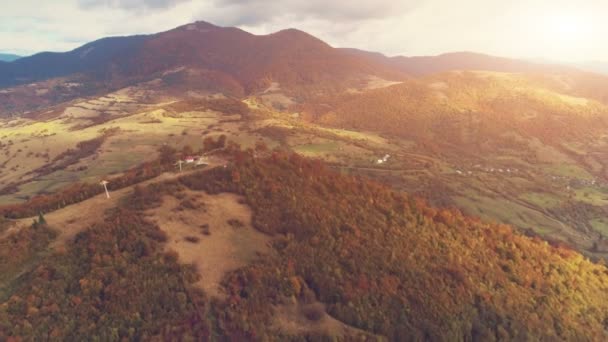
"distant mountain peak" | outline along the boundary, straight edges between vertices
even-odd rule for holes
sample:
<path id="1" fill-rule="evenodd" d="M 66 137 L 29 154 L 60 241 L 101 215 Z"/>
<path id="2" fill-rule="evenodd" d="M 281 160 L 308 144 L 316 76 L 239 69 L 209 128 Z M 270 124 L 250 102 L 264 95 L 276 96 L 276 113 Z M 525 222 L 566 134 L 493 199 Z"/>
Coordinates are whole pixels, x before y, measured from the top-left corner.
<path id="1" fill-rule="evenodd" d="M 198 20 L 191 24 L 197 25 L 199 27 L 213 27 L 217 28 L 221 26 L 216 25 L 206 21 L 200 20 Z"/>
<path id="2" fill-rule="evenodd" d="M 177 30 L 195 31 L 204 32 L 208 32 L 213 31 L 219 29 L 221 29 L 221 27 L 212 24 L 204 21 L 198 21 L 178 27 Z"/>
<path id="3" fill-rule="evenodd" d="M 155 34 L 121 37 L 111 37 L 99 39 L 68 52 L 60 53 L 42 53 L 21 59 L 12 63 L 0 63 L 0 89 L 60 77 L 76 77 L 102 88 L 114 89 L 160 77 L 173 87 L 197 87 L 201 89 L 242 95 L 256 92 L 269 86 L 269 80 L 280 83 L 282 91 L 289 92 L 297 99 L 314 96 L 310 89 L 336 92 L 359 85 L 361 80 L 371 75 L 384 79 L 397 80 L 404 76 L 400 70 L 358 57 L 347 55 L 308 33 L 292 28 L 269 34 L 256 35 L 235 27 L 220 27 L 201 20 Z M 165 77 L 166 72 L 182 67 L 203 72 L 207 76 L 194 79 L 187 73 L 175 74 L 171 77 Z"/>
<path id="4" fill-rule="evenodd" d="M 11 62 L 20 58 L 22 57 L 12 54 L 6 54 L 0 53 L 0 61 L 7 62 Z"/>
<path id="5" fill-rule="evenodd" d="M 301 30 L 294 28 L 286 28 L 288 29 L 283 29 L 276 32 L 275 34 L 285 34 L 302 35 L 306 35 L 308 36 L 309 34 Z"/>
<path id="6" fill-rule="evenodd" d="M 289 29 L 284 29 L 271 34 L 269 35 L 274 36 L 280 36 L 296 38 L 314 39 L 315 40 L 321 41 L 321 40 L 314 36 L 310 34 L 300 30 L 293 28 L 287 28 Z"/>
<path id="7" fill-rule="evenodd" d="M 324 49 L 331 48 L 331 46 L 322 40 L 310 34 L 300 30 L 292 28 L 289 28 L 267 35 L 267 37 L 283 42 L 290 45 L 295 45 L 312 49 L 319 48 Z"/>

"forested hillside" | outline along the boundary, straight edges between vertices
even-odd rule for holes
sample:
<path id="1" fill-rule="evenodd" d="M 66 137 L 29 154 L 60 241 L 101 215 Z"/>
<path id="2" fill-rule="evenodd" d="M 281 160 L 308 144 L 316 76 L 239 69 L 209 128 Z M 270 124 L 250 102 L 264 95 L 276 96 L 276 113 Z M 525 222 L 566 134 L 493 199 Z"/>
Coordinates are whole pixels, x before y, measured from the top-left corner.
<path id="1" fill-rule="evenodd" d="M 107 213 L 107 221 L 78 235 L 74 242 L 35 267 L 0 303 L 0 339 L 15 336 L 30 338 L 82 339 L 98 336 L 102 339 L 206 338 L 222 336 L 238 340 L 298 340 L 274 324 L 286 297 L 294 303 L 324 302 L 329 315 L 362 331 L 345 339 L 363 339 L 369 332 L 393 340 L 603 340 L 607 338 L 608 273 L 604 265 L 593 264 L 574 251 L 552 246 L 542 240 L 522 236 L 507 226 L 479 221 L 453 210 L 431 208 L 422 201 L 368 180 L 339 174 L 327 169 L 320 161 L 305 159 L 297 155 L 275 152 L 266 158 L 255 158 L 252 152 L 234 152 L 232 165 L 186 176 L 151 188 L 139 188 L 114 211 Z M 229 274 L 223 282 L 226 300 L 211 299 L 191 286 L 198 275 L 161 250 L 166 236 L 142 212 L 158 205 L 162 194 L 177 193 L 182 189 L 241 193 L 253 211 L 253 224 L 258 230 L 274 236 L 273 251 L 260 261 Z M 318 319 L 319 312 L 306 315 L 311 320 Z"/>
<path id="2" fill-rule="evenodd" d="M 322 94 L 339 94 L 350 88 L 359 86 L 371 76 L 394 80 L 405 79 L 405 73 L 394 67 L 345 53 L 304 32 L 293 29 L 285 30 L 266 35 L 255 35 L 234 27 L 220 27 L 204 22 L 197 22 L 156 34 L 105 38 L 84 45 L 69 52 L 59 53 L 44 52 L 9 63 L 0 62 L 0 88 L 8 89 L 0 93 L 0 117 L 6 116 L 7 112 L 23 112 L 68 101 L 80 97 L 103 94 L 139 83 L 162 80 L 156 86 L 162 88 L 164 93 L 196 91 L 204 91 L 242 96 L 264 91 L 274 83 L 281 85 L 279 89 L 299 100 L 309 100 Z M 22 87 L 28 84 L 32 87 Z"/>
<path id="3" fill-rule="evenodd" d="M 475 72 L 452 72 L 410 81 L 364 94 L 334 99 L 335 106 L 320 116 L 319 123 L 376 131 L 398 135 L 449 139 L 457 143 L 477 143 L 498 138 L 506 132 L 514 132 L 525 137 L 534 137 L 546 142 L 584 140 L 596 135 L 608 125 L 608 108 L 601 102 L 590 97 L 577 97 L 571 92 L 554 90 L 554 86 L 528 75 Z"/>

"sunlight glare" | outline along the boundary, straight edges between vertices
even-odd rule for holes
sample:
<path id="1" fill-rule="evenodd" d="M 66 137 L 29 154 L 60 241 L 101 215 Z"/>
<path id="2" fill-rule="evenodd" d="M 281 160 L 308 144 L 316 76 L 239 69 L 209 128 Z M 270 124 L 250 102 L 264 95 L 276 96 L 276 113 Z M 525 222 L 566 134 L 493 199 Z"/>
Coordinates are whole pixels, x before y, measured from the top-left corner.
<path id="1" fill-rule="evenodd" d="M 552 59 L 561 60 L 580 61 L 589 59 L 588 54 L 596 49 L 599 36 L 598 32 L 600 20 L 599 14 L 590 11 L 573 9 L 557 11 L 558 10 L 538 9 L 525 13 L 520 19 L 522 23 L 521 39 L 513 44 L 521 46 L 522 50 L 535 51 L 537 55 Z"/>
<path id="2" fill-rule="evenodd" d="M 576 49 L 576 45 L 572 46 L 578 42 L 586 40 L 589 36 L 593 34 L 592 22 L 592 18 L 582 13 L 577 13 L 573 12 L 567 13 L 548 13 L 540 18 L 540 29 L 547 42 L 551 42 L 554 44 L 567 44 Z"/>

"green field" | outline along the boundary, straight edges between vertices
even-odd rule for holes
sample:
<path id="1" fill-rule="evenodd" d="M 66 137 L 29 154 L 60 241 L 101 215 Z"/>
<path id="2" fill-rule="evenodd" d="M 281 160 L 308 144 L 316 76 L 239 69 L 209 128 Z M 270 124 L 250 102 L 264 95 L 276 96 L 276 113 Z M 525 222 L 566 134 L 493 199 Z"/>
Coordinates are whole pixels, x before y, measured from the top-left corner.
<path id="1" fill-rule="evenodd" d="M 587 203 L 596 206 L 604 206 L 608 205 L 608 193 L 597 188 L 585 187 L 586 188 L 577 189 L 573 192 L 575 193 L 574 198 L 578 201 Z"/>
<path id="2" fill-rule="evenodd" d="M 597 218 L 590 220 L 590 223 L 595 230 L 601 233 L 605 236 L 608 236 L 608 218 Z"/>
<path id="3" fill-rule="evenodd" d="M 328 153 L 337 151 L 339 147 L 338 143 L 334 142 L 330 142 L 328 143 L 309 144 L 296 146 L 293 148 L 296 152 L 304 154 L 310 156 L 319 156 Z"/>
<path id="4" fill-rule="evenodd" d="M 561 203 L 560 199 L 553 194 L 533 192 L 525 193 L 520 196 L 521 199 L 532 204 L 541 208 L 551 208 L 558 207 Z"/>

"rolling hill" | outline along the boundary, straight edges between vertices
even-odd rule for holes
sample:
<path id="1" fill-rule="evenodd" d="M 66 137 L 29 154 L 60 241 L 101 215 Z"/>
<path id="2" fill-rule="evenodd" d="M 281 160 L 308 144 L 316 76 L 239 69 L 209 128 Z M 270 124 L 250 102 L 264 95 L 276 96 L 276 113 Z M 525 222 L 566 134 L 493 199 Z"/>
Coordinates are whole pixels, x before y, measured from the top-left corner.
<path id="1" fill-rule="evenodd" d="M 37 338 L 48 334 L 61 339 L 79 339 L 89 336 L 141 339 L 179 337 L 199 339 L 212 338 L 294 340 L 301 338 L 342 338 L 350 340 L 384 339 L 389 340 L 520 339 L 605 340 L 607 274 L 604 266 L 591 263 L 575 252 L 516 234 L 508 226 L 484 223 L 451 210 L 437 210 L 418 200 L 378 184 L 328 170 L 320 162 L 303 159 L 297 155 L 276 153 L 264 158 L 254 158 L 253 153 L 235 150 L 224 156 L 233 161 L 229 168 L 214 168 L 167 181 L 136 188 L 100 222 L 76 235 L 75 240 L 42 261 L 40 254 L 53 238 L 52 223 L 40 220 L 16 239 L 0 241 L 10 250 L 19 251 L 4 255 L 2 277 L 10 283 L 0 300 L 0 337 Z M 195 268 L 180 264 L 181 252 L 164 252 L 169 224 L 150 221 L 168 198 L 176 197 L 178 207 L 170 207 L 173 216 L 205 212 L 216 194 L 228 192 L 237 193 L 252 210 L 252 225 L 271 240 L 272 253 L 224 275 L 222 298 L 201 291 L 198 284 L 207 266 L 204 259 Z M 191 225 L 187 244 L 211 247 L 204 232 Z M 14 265 L 38 263 L 27 280 L 15 276 Z M 223 226 L 216 224 L 211 227 L 211 236 L 233 228 L 245 234 L 244 225 Z M 201 204 L 202 190 L 209 194 Z"/>
<path id="2" fill-rule="evenodd" d="M 407 81 L 400 84 L 355 95 L 349 95 L 325 101 L 326 106 L 311 109 L 314 123 L 339 128 L 380 133 L 402 146 L 411 146 L 402 150 L 403 156 L 396 156 L 391 167 L 396 174 L 390 177 L 392 183 L 411 191 L 419 191 L 438 204 L 458 207 L 468 213 L 488 218 L 493 217 L 526 229 L 531 229 L 548 237 L 558 237 L 584 251 L 603 251 L 596 243 L 602 244 L 606 231 L 602 218 L 607 214 L 605 202 L 590 199 L 591 193 L 597 193 L 598 199 L 605 198 L 608 176 L 604 150 L 607 144 L 605 131 L 608 127 L 608 107 L 601 97 L 578 97 L 583 91 L 577 87 L 580 78 L 560 78 L 560 87 L 546 75 L 540 77 L 536 74 L 454 71 Z M 415 176 L 408 175 L 407 159 L 416 158 L 430 158 L 426 168 L 416 168 L 422 173 Z M 593 75 L 591 80 L 601 80 L 599 76 Z"/>
<path id="3" fill-rule="evenodd" d="M 491 139 L 504 133 L 515 132 L 521 135 L 537 137 L 543 141 L 574 139 L 596 138 L 600 131 L 607 123 L 608 108 L 601 101 L 586 97 L 576 97 L 577 91 L 558 92 L 532 75 L 485 72 L 450 72 L 404 82 L 400 84 L 360 94 L 337 98 L 332 110 L 320 118 L 320 122 L 365 130 L 380 131 L 400 135 L 424 135 L 432 137 L 441 136 L 446 142 L 454 143 L 457 138 Z M 573 89 L 577 86 L 564 85 Z M 608 83 L 608 78 L 604 78 L 604 82 Z"/>

